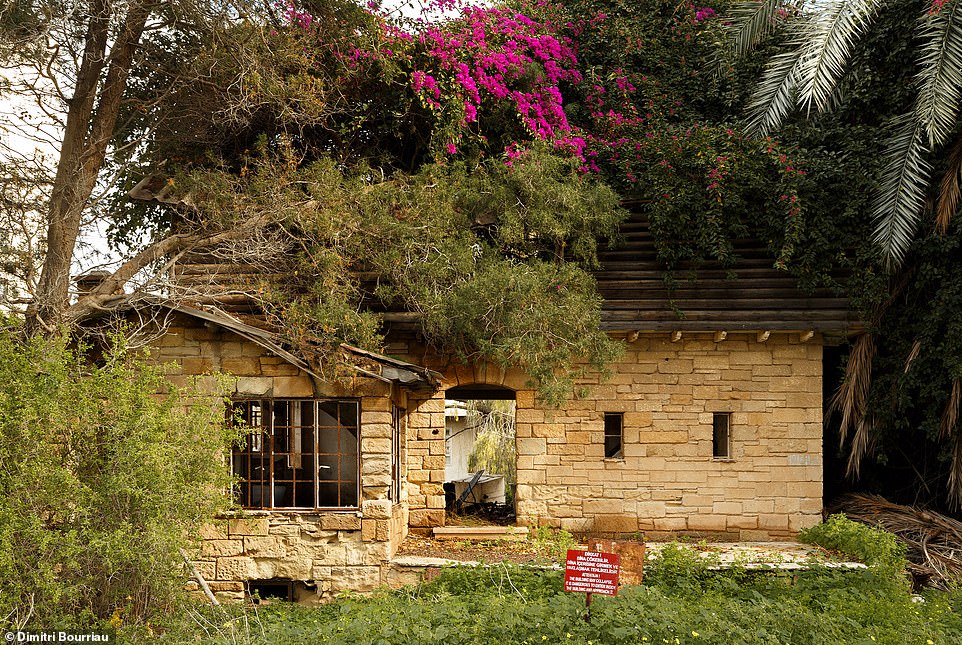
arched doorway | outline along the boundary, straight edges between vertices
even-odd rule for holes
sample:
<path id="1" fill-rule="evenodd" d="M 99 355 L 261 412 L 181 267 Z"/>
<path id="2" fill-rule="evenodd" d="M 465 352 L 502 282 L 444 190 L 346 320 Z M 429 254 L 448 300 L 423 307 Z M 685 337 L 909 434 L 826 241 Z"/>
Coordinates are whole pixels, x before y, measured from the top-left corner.
<path id="1" fill-rule="evenodd" d="M 514 523 L 514 495 L 517 463 L 515 433 L 515 392 L 507 387 L 483 384 L 455 386 L 445 392 L 445 491 L 449 517 L 461 515 L 482 515 L 491 520 Z"/>

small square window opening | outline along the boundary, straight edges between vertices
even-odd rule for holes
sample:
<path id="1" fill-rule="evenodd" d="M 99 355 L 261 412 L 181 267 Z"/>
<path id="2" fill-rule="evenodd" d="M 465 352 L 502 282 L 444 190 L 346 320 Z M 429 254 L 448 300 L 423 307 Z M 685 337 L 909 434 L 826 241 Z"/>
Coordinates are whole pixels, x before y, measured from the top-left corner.
<path id="1" fill-rule="evenodd" d="M 730 429 L 731 413 L 713 413 L 713 433 L 712 437 L 713 447 L 713 459 L 731 459 L 731 431 Z"/>
<path id="2" fill-rule="evenodd" d="M 605 458 L 622 458 L 623 454 L 623 413 L 604 413 L 604 452 Z"/>

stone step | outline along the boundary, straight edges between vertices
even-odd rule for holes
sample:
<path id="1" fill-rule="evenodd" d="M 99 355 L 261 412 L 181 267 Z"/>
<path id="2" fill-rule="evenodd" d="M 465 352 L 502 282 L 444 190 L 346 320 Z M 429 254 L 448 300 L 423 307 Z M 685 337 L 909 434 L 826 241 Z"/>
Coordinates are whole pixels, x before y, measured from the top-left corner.
<path id="1" fill-rule="evenodd" d="M 529 531 L 527 527 L 481 526 L 477 527 L 434 527 L 433 532 L 434 537 L 439 540 L 480 541 L 501 540 L 511 540 L 522 541 L 527 540 Z"/>

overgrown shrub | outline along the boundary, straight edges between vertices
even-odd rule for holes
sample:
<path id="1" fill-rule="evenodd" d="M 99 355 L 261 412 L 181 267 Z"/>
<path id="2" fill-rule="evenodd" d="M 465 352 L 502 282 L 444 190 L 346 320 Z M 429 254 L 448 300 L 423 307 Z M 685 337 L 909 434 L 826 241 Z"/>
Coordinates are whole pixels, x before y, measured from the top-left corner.
<path id="1" fill-rule="evenodd" d="M 894 572 L 903 571 L 906 565 L 904 544 L 900 543 L 894 534 L 850 520 L 843 514 L 836 514 L 829 517 L 825 522 L 801 531 L 799 537 L 802 542 L 841 552 L 855 558 L 871 567 L 878 567 Z"/>
<path id="2" fill-rule="evenodd" d="M 710 573 L 709 566 L 718 563 L 718 557 L 713 554 L 700 552 L 681 544 L 673 542 L 666 545 L 658 552 L 656 556 L 647 561 L 645 571 L 645 583 L 652 586 L 668 587 L 675 589 L 692 587 L 704 581 Z"/>
<path id="3" fill-rule="evenodd" d="M 577 548 L 579 543 L 571 533 L 565 530 L 546 526 L 530 527 L 529 539 L 533 546 L 540 556 L 545 557 L 557 562 L 565 562 L 568 550 Z"/>
<path id="4" fill-rule="evenodd" d="M 111 616 L 134 622 L 170 600 L 184 584 L 184 565 L 178 549 L 189 545 L 189 535 L 224 502 L 229 475 L 222 456 L 228 440 L 221 406 L 172 387 L 158 370 L 116 348 L 95 366 L 85 360 L 83 351 L 71 350 L 62 341 L 22 340 L 13 327 L 0 331 L 0 629 L 90 626 Z"/>

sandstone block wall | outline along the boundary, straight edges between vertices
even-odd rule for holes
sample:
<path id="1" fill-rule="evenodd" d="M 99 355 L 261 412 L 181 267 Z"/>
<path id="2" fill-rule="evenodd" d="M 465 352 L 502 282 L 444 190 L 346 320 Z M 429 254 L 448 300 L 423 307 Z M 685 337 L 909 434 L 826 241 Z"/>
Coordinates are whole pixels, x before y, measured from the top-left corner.
<path id="1" fill-rule="evenodd" d="M 246 581 L 263 581 L 276 579 L 302 581 L 318 601 L 340 590 L 371 591 L 381 585 L 381 565 L 391 557 L 390 518 L 376 519 L 363 517 L 361 513 L 274 513 L 251 511 L 240 518 L 219 520 L 203 529 L 200 552 L 192 560 L 215 594 L 224 599 L 243 599 Z"/>
<path id="2" fill-rule="evenodd" d="M 732 333 L 717 343 L 712 334 L 685 334 L 675 343 L 669 334 L 642 334 L 612 368 L 613 377 L 604 381 L 591 375 L 580 382 L 589 393 L 556 409 L 541 406 L 521 375 L 485 368 L 466 369 L 437 363 L 429 366 L 445 373 L 445 389 L 469 383 L 501 384 L 517 391 L 517 521 L 558 526 L 577 533 L 616 534 L 643 532 L 649 539 L 689 533 L 744 540 L 785 538 L 819 521 L 822 507 L 822 378 L 821 345 L 818 336 L 804 343 L 797 334 L 775 332 L 763 343 L 753 334 Z M 411 526 L 430 526 L 444 522 L 438 500 L 431 495 L 444 478 L 437 457 L 444 455 L 443 392 L 417 407 L 408 436 L 414 470 L 408 473 L 415 492 L 411 497 Z M 615 459 L 604 458 L 604 413 L 623 413 L 623 457 Z M 731 459 L 721 460 L 712 457 L 712 413 L 730 413 Z"/>
<path id="3" fill-rule="evenodd" d="M 594 535 L 644 533 L 649 539 L 691 533 L 745 540 L 783 538 L 819 521 L 822 502 L 822 363 L 818 337 L 803 343 L 797 334 L 774 333 L 763 343 L 753 334 L 732 333 L 717 343 L 712 334 L 686 334 L 675 343 L 669 334 L 644 334 L 632 342 L 607 381 L 591 375 L 579 382 L 588 392 L 557 409 L 541 406 L 524 373 L 483 365 L 461 366 L 405 342 L 387 350 L 445 374 L 442 391 L 419 401 L 378 380 L 357 379 L 350 383 L 322 383 L 231 332 L 183 318 L 158 339 L 152 358 L 174 366 L 169 377 L 177 385 L 198 374 L 217 370 L 236 375 L 236 397 L 353 398 L 360 400 L 361 507 L 334 512 L 251 512 L 209 526 L 196 562 L 216 593 L 229 597 L 242 597 L 245 581 L 279 579 L 299 580 L 318 599 L 343 588 L 366 592 L 391 579 L 389 562 L 410 527 L 424 530 L 444 524 L 445 391 L 459 385 L 494 384 L 516 391 L 517 507 L 520 524 L 543 524 Z M 393 406 L 407 409 L 400 468 L 403 482 L 397 499 L 391 499 Z M 712 417 L 719 412 L 731 414 L 731 459 L 712 458 Z M 615 459 L 604 458 L 604 414 L 612 412 L 623 414 L 623 455 Z"/>
<path id="4" fill-rule="evenodd" d="M 182 386 L 191 378 L 211 372 L 221 372 L 235 376 L 234 393 L 237 398 L 350 398 L 359 400 L 361 507 L 327 512 L 246 510 L 237 518 L 220 520 L 205 529 L 195 562 L 214 592 L 225 597 L 242 598 L 246 581 L 280 579 L 300 581 L 318 599 L 340 590 L 370 591 L 381 584 L 381 564 L 391 558 L 407 533 L 408 519 L 404 490 L 396 501 L 389 498 L 392 481 L 392 461 L 393 407 L 405 405 L 404 393 L 381 381 L 361 377 L 348 384 L 321 382 L 281 359 L 270 355 L 262 348 L 222 328 L 205 326 L 183 315 L 157 340 L 150 354 L 153 361 L 170 366 L 169 379 Z M 215 388 L 214 377 L 200 376 L 200 385 Z M 223 401 L 215 397 L 210 404 L 221 406 Z"/>

